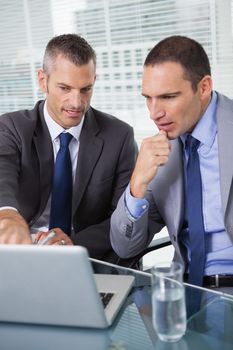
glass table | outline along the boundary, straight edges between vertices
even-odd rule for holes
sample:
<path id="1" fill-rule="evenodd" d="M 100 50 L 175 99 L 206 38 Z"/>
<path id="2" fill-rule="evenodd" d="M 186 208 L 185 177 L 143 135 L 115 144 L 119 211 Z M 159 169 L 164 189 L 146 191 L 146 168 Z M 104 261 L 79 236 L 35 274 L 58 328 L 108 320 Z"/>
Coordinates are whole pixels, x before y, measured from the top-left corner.
<path id="1" fill-rule="evenodd" d="M 47 349 L 86 350 L 92 349 L 97 350 L 144 350 L 148 349 L 165 350 L 212 350 L 216 349 L 227 350 L 233 349 L 233 296 L 218 292 L 185 284 L 188 299 L 189 292 L 201 294 L 202 298 L 202 306 L 199 311 L 188 318 L 187 323 L 187 330 L 184 336 L 179 342 L 173 343 L 166 343 L 159 340 L 153 327 L 152 322 L 151 295 L 151 274 L 125 268 L 91 259 L 94 273 L 119 274 L 133 274 L 135 278 L 135 285 L 120 311 L 113 325 L 109 328 L 105 330 L 48 326 L 5 323 L 0 323 L 0 350 L 23 349 L 43 350 Z"/>

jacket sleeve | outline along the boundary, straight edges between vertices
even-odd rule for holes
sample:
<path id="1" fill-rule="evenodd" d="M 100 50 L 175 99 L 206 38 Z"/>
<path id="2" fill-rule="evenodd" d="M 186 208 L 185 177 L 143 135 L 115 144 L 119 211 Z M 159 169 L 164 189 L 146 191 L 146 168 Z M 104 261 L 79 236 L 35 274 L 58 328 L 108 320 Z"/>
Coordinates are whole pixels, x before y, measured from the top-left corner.
<path id="1" fill-rule="evenodd" d="M 111 220 L 111 224 L 110 237 L 112 246 L 114 250 L 119 256 L 123 258 L 127 258 L 135 256 L 143 251 L 149 244 L 152 240 L 155 234 L 159 232 L 165 225 L 158 211 L 154 202 L 152 194 L 150 190 L 148 190 L 146 196 L 149 203 L 148 209 L 137 219 L 133 219 L 128 213 L 125 204 L 125 194 L 124 192 L 119 201 L 116 209 L 112 215 Z"/>

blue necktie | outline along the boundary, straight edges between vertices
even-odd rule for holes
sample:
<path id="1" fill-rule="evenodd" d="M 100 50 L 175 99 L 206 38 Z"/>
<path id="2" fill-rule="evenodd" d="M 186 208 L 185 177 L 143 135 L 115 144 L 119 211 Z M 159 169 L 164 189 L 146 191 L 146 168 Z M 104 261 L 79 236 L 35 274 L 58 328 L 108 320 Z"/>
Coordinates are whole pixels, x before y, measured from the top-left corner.
<path id="1" fill-rule="evenodd" d="M 60 148 L 57 154 L 54 171 L 51 205 L 50 218 L 49 228 L 51 229 L 57 227 L 63 230 L 66 234 L 70 235 L 71 231 L 72 202 L 72 166 L 70 156 L 69 148 L 69 144 L 72 138 L 72 135 L 68 133 L 62 133 L 59 135 L 60 143 Z"/>
<path id="2" fill-rule="evenodd" d="M 200 142 L 194 138 L 189 134 L 186 141 L 186 149 L 188 154 L 187 175 L 187 205 L 189 236 L 191 256 L 191 259 L 189 267 L 189 277 L 188 281 L 189 283 L 201 286 L 203 282 L 204 269 L 205 265 L 205 233 L 203 217 L 202 202 L 202 186 L 200 169 L 199 156 L 197 150 Z"/>

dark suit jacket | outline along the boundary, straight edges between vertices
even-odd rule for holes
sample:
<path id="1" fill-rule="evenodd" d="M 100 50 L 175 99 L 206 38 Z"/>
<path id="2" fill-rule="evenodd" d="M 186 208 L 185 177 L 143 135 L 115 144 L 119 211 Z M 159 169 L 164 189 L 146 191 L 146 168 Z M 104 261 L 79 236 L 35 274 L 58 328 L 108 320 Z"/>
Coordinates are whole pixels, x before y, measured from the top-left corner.
<path id="1" fill-rule="evenodd" d="M 75 244 L 83 245 L 89 250 L 89 254 L 94 258 L 111 260 L 109 256 L 113 257 L 109 236 L 109 220 L 120 196 L 129 181 L 135 160 L 136 152 L 132 127 L 121 121 L 109 115 L 105 114 L 90 107 L 86 114 L 80 137 L 80 143 L 75 183 L 73 193 L 73 225 L 75 233 L 72 238 Z M 6 114 L 0 117 L 0 206 L 15 206 L 31 227 L 38 217 L 43 213 L 51 191 L 54 165 L 54 160 L 52 144 L 48 129 L 44 120 L 43 109 L 44 101 L 39 101 L 32 110 L 24 110 Z"/>

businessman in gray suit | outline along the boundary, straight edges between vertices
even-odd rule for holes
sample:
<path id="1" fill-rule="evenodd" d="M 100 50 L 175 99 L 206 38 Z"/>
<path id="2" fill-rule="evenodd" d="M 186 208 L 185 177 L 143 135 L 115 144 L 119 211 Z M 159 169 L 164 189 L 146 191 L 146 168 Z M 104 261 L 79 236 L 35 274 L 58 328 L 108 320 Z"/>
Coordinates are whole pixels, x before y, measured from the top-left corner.
<path id="1" fill-rule="evenodd" d="M 36 241 L 40 243 L 52 230 L 55 235 L 51 235 L 48 244 L 75 244 L 85 246 L 92 257 L 117 262 L 118 258 L 112 249 L 109 236 L 110 226 L 110 216 L 114 209 L 120 196 L 127 185 L 135 162 L 135 145 L 132 127 L 112 116 L 108 115 L 90 107 L 90 103 L 96 76 L 96 56 L 94 51 L 84 39 L 74 34 L 65 34 L 51 39 L 46 48 L 43 64 L 43 69 L 38 70 L 38 79 L 40 87 L 46 95 L 45 101 L 38 101 L 33 110 L 24 110 L 6 114 L 0 117 L 0 243 L 32 243 L 31 233 L 35 233 Z M 72 138 L 69 144 L 69 149 L 72 171 L 73 189 L 71 221 L 71 232 L 65 232 L 58 226 L 49 227 L 54 165 L 60 146 L 60 134 L 68 132 L 72 134 Z"/>
<path id="2" fill-rule="evenodd" d="M 213 90 L 209 61 L 206 53 L 201 45 L 192 39 L 181 36 L 172 36 L 161 41 L 149 52 L 144 64 L 142 94 L 145 98 L 152 119 L 160 131 L 157 135 L 146 138 L 142 143 L 137 161 L 129 185 L 120 200 L 111 220 L 111 241 L 114 249 L 122 258 L 130 257 L 143 251 L 150 243 L 154 235 L 166 225 L 175 250 L 174 259 L 182 263 L 185 270 L 185 277 L 191 283 L 212 287 L 233 288 L 233 189 L 232 185 L 233 169 L 233 101 Z M 194 156 L 189 153 L 188 139 L 196 140 L 195 163 L 199 166 L 199 171 L 191 171 L 191 160 Z M 194 268 L 194 273 L 200 270 L 200 276 L 193 280 L 189 279 Z M 199 190 L 195 189 L 196 180 L 191 179 L 199 177 Z M 197 191 L 200 198 L 193 203 L 193 199 L 197 198 Z"/>

